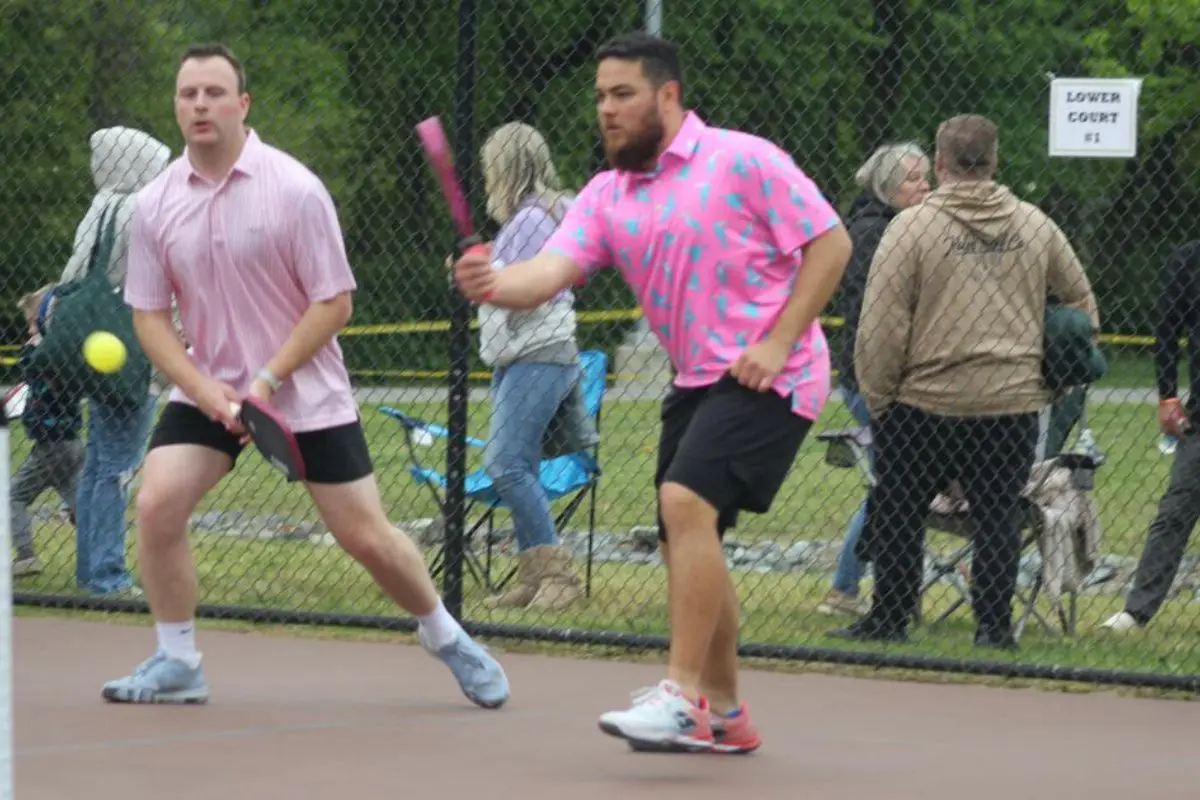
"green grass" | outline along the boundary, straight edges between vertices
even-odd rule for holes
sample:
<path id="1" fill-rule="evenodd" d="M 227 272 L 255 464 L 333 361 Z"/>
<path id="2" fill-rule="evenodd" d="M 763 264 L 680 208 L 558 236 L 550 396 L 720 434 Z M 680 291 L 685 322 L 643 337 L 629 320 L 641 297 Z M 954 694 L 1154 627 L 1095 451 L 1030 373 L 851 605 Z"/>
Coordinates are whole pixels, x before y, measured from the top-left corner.
<path id="1" fill-rule="evenodd" d="M 204 603 L 343 613 L 395 615 L 395 611 L 358 566 L 335 547 L 314 546 L 305 541 L 244 539 L 196 533 L 193 537 Z M 1119 639 L 1094 632 L 1094 625 L 1120 607 L 1120 595 L 1088 596 L 1080 598 L 1079 633 L 1071 640 L 1047 633 L 1031 621 L 1018 654 L 1003 657 L 1030 663 L 1176 674 L 1200 674 L 1200 608 L 1182 598 L 1169 601 L 1151 630 Z M 1156 450 L 1156 421 L 1153 406 L 1092 404 L 1088 419 L 1110 459 L 1097 476 L 1096 495 L 1104 528 L 1102 552 L 1137 556 L 1171 464 Z M 568 613 L 543 617 L 526 611 L 491 612 L 482 605 L 483 593 L 468 577 L 465 613 L 472 620 L 666 635 L 665 572 L 655 567 L 596 563 L 591 600 Z M 815 433 L 800 455 L 771 515 L 745 517 L 745 525 L 729 535 L 742 542 L 839 539 L 863 492 L 857 472 L 827 466 Z M 655 523 L 653 474 L 659 410 L 654 402 L 608 403 L 603 418 L 602 479 L 597 506 L 597 529 L 615 531 Z M 735 573 L 743 600 L 744 642 L 831 647 L 824 633 L 840 622 L 812 611 L 828 586 L 829 575 L 740 572 Z M 285 515 L 297 521 L 318 521 L 301 487 L 286 485 L 250 450 L 237 471 L 208 498 L 202 509 Z M 410 463 L 398 425 L 368 405 L 363 412 L 386 505 L 395 522 L 434 516 L 435 508 L 426 490 L 414 484 L 405 471 Z M 49 567 L 42 576 L 17 581 L 18 592 L 73 592 L 74 533 L 66 524 L 46 523 L 38 530 L 39 548 Z M 969 609 L 961 607 L 946 624 L 917 627 L 911 644 L 889 648 L 893 652 L 965 659 L 979 657 L 969 643 L 973 625 Z M 927 594 L 925 612 L 930 619 L 955 598 L 948 587 Z M 831 404 L 816 430 L 851 424 L 840 404 Z M 406 404 L 409 412 L 444 423 L 444 404 Z M 488 405 L 471 406 L 471 431 L 484 436 Z M 429 466 L 444 467 L 444 450 L 440 445 L 418 451 Z M 932 546 L 943 549 L 960 544 L 950 536 L 931 535 Z M 14 465 L 29 445 L 16 435 Z M 470 469 L 478 468 L 480 452 L 470 450 Z M 586 523 L 586 509 L 580 509 L 574 525 Z M 505 569 L 509 562 L 501 557 L 494 568 Z"/>
<path id="2" fill-rule="evenodd" d="M 1103 348 L 1108 364 L 1108 371 L 1104 378 L 1095 385 L 1100 388 L 1153 388 L 1155 384 L 1154 363 L 1148 348 L 1129 346 L 1110 346 Z"/>

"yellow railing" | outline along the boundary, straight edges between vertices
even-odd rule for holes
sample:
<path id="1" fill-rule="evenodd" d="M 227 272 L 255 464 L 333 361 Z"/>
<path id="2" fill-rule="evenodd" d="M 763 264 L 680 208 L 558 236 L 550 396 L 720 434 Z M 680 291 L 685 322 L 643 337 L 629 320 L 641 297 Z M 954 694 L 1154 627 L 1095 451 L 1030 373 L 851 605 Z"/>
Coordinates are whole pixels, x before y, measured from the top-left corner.
<path id="1" fill-rule="evenodd" d="M 433 320 L 347 326 L 339 336 L 343 338 L 351 337 L 433 333 L 449 331 L 450 320 Z M 577 313 L 577 321 L 582 324 L 633 321 L 642 318 L 641 309 L 611 309 L 613 310 L 581 311 Z M 395 370 L 357 369 L 353 374 L 365 377 L 383 377 L 413 379 L 417 380 L 443 378 L 449 374 L 444 370 Z M 1156 340 L 1154 336 L 1123 334 L 1102 334 L 1098 339 L 1104 344 L 1144 347 L 1152 347 Z M 830 328 L 840 327 L 845 320 L 835 316 L 821 317 L 821 324 Z M 0 366 L 15 366 L 17 359 L 11 356 L 0 356 Z M 10 353 L 19 351 L 21 345 L 0 345 L 0 352 Z M 489 372 L 471 372 L 470 378 L 485 380 L 491 376 Z M 477 323 L 472 320 L 471 329 L 477 328 Z M 629 378 L 633 376 L 613 376 Z"/>

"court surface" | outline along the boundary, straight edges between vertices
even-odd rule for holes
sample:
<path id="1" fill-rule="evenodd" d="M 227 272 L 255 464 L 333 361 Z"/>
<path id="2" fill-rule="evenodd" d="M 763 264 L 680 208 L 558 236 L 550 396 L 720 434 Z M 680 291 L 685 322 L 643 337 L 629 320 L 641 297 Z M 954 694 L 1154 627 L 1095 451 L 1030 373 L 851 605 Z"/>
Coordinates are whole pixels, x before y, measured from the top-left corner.
<path id="1" fill-rule="evenodd" d="M 331 798 L 338 800 L 433 798 L 717 798 L 1023 800 L 1034 797 L 1195 799 L 1200 776 L 1195 740 L 1200 727 L 1200 704 L 1178 701 L 757 672 L 744 673 L 743 687 L 765 739 L 765 748 L 750 756 L 636 754 L 596 729 L 597 714 L 627 703 L 629 693 L 662 677 L 660 667 L 500 653 L 514 687 L 513 699 L 500 711 L 477 710 L 459 692 L 447 670 L 414 646 L 202 631 L 199 642 L 214 695 L 207 707 L 108 706 L 98 696 L 102 681 L 126 673 L 153 645 L 153 627 L 81 622 L 55 618 L 19 618 L 14 621 L 17 800 L 190 800 L 194 798 Z"/>

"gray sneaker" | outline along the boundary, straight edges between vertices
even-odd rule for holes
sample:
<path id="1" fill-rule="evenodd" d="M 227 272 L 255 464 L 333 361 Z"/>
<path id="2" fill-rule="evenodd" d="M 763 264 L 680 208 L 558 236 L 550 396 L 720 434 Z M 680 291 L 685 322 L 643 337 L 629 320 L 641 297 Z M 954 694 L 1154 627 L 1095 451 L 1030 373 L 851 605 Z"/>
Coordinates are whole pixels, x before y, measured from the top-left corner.
<path id="1" fill-rule="evenodd" d="M 36 556 L 29 556 L 25 557 L 19 556 L 12 564 L 12 574 L 14 578 L 30 576 L 40 574 L 43 568 L 39 560 Z"/>
<path id="2" fill-rule="evenodd" d="M 170 658 L 160 650 L 136 668 L 131 675 L 106 683 L 102 690 L 102 698 L 112 702 L 146 704 L 205 704 L 209 697 L 209 690 L 201 667 L 192 668 L 178 659 Z"/>
<path id="3" fill-rule="evenodd" d="M 447 665 L 458 682 L 464 694 L 474 703 L 484 708 L 493 709 L 501 707 L 509 698 L 509 685 L 504 670 L 486 649 L 474 641 L 464 632 L 460 632 L 454 641 L 438 650 L 431 647 L 427 640 L 425 630 L 419 627 L 417 635 L 422 646 L 427 652 Z"/>

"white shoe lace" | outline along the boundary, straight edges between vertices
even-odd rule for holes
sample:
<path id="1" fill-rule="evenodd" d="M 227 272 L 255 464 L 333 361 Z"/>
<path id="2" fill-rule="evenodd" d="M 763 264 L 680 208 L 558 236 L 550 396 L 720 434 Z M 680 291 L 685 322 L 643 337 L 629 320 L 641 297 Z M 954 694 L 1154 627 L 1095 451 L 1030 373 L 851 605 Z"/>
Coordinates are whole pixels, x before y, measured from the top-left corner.
<path id="1" fill-rule="evenodd" d="M 647 706 L 663 704 L 676 697 L 676 696 L 667 689 L 662 682 L 650 687 L 644 687 L 630 694 L 633 706 Z"/>

